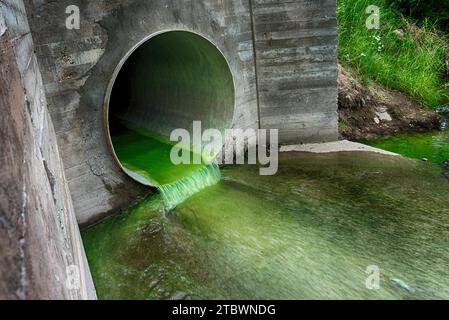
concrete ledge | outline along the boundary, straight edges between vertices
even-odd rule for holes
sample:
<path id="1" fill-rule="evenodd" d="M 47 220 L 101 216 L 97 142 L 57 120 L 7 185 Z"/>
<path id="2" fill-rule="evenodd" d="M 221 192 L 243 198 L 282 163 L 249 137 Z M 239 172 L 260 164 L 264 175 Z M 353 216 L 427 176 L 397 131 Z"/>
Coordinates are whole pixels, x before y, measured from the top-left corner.
<path id="1" fill-rule="evenodd" d="M 345 152 L 355 151 L 368 152 L 372 152 L 386 155 L 395 156 L 401 156 L 398 154 L 366 145 L 345 140 L 340 141 L 325 143 L 310 144 L 296 145 L 282 146 L 280 150 L 282 152 L 290 152 L 294 151 L 299 152 L 322 153 Z"/>

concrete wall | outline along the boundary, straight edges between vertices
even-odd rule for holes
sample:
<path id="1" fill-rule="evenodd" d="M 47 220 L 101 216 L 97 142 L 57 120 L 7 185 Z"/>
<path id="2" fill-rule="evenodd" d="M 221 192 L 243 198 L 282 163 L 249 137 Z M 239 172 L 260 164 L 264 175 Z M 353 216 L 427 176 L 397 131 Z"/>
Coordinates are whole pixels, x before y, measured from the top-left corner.
<path id="1" fill-rule="evenodd" d="M 292 144 L 333 141 L 338 139 L 337 94 L 337 81 L 338 73 L 337 60 L 338 38 L 335 0 L 278 0 L 274 1 L 260 0 L 252 0 L 255 34 L 258 87 L 260 106 L 260 119 L 261 127 L 269 129 L 279 129 L 281 144 Z"/>
<path id="2" fill-rule="evenodd" d="M 6 0 L 0 2 L 0 151 L 0 299 L 95 299 L 95 293 L 86 260 L 72 203 L 57 146 L 55 134 L 47 108 L 43 85 L 22 0 Z M 81 283 L 70 282 L 70 276 L 76 276 L 75 270 L 79 271 Z M 66 286 L 67 281 L 74 286 Z"/>
<path id="3" fill-rule="evenodd" d="M 202 35 L 214 43 L 224 54 L 230 65 L 236 88 L 236 106 L 233 118 L 233 128 L 280 128 L 282 144 L 337 139 L 336 92 L 337 88 L 335 0 L 285 1 L 249 0 L 97 0 L 65 0 L 55 1 L 29 0 L 28 5 L 29 18 L 43 75 L 50 111 L 52 115 L 69 185 L 78 219 L 81 224 L 87 224 L 125 207 L 147 191 L 124 174 L 114 161 L 105 141 L 103 105 L 108 85 L 116 67 L 131 48 L 151 34 L 165 30 L 188 30 Z M 67 30 L 65 26 L 65 7 L 75 4 L 81 9 L 81 30 Z"/>
<path id="4" fill-rule="evenodd" d="M 258 127 L 251 26 L 251 21 L 247 2 L 238 0 L 226 1 L 213 0 L 169 1 L 164 0 L 142 1 L 68 1 L 30 1 L 28 8 L 29 16 L 37 46 L 37 51 L 42 67 L 49 105 L 52 114 L 69 185 L 79 222 L 85 224 L 125 207 L 133 200 L 147 191 L 123 173 L 113 159 L 105 143 L 106 139 L 103 129 L 103 103 L 107 87 L 116 67 L 129 50 L 146 37 L 162 30 L 177 29 L 194 31 L 214 42 L 225 54 L 231 67 L 236 85 L 236 110 L 234 114 L 234 125 L 238 127 Z M 67 30 L 65 26 L 65 8 L 70 4 L 78 4 L 81 10 L 81 29 L 77 31 Z"/>

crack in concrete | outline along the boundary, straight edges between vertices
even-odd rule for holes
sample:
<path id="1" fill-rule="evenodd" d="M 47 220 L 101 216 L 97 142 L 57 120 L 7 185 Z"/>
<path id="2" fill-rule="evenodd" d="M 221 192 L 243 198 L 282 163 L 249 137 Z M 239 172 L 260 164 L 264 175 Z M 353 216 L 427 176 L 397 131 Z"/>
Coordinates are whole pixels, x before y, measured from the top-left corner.
<path id="1" fill-rule="evenodd" d="M 47 161 L 44 159 L 43 158 L 43 163 L 47 176 L 50 186 L 53 198 L 54 203 L 56 204 L 57 201 L 55 193 L 55 187 L 56 181 L 55 177 L 49 168 L 48 165 Z"/>
<path id="2" fill-rule="evenodd" d="M 89 169 L 93 175 L 99 178 L 102 182 L 107 191 L 111 194 L 114 194 L 114 191 L 112 186 L 107 180 L 103 173 L 99 173 L 97 172 L 89 161 L 87 161 L 87 166 L 88 164 Z"/>

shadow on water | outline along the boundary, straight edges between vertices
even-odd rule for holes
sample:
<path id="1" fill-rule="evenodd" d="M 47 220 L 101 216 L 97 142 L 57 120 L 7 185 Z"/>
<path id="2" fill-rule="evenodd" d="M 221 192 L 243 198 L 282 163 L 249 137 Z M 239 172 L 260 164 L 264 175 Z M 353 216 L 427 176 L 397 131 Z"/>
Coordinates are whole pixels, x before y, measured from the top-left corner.
<path id="1" fill-rule="evenodd" d="M 449 298 L 449 212 L 448 181 L 442 177 L 440 167 L 429 163 L 371 153 L 340 153 L 317 155 L 311 154 L 290 153 L 281 155 L 279 173 L 275 176 L 259 176 L 257 166 L 230 166 L 222 169 L 222 181 L 196 194 L 167 214 L 159 195 L 150 197 L 135 207 L 83 232 L 83 239 L 99 297 L 114 299 L 220 298 L 245 299 L 301 299 L 334 298 L 338 299 L 373 298 L 390 299 Z M 376 265 L 381 269 L 380 290 L 366 289 L 367 266 Z"/>

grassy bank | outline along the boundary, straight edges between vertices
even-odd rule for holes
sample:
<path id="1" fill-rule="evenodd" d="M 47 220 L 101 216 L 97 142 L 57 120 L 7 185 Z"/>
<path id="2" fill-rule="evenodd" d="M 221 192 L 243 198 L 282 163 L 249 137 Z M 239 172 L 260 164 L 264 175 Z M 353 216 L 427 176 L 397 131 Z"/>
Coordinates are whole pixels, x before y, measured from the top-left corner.
<path id="1" fill-rule="evenodd" d="M 418 99 L 428 106 L 434 107 L 449 102 L 449 79 L 445 78 L 446 66 L 446 59 L 449 54 L 449 42 L 447 36 L 436 29 L 435 25 L 426 20 L 422 21 L 421 27 L 417 27 L 409 20 L 405 18 L 386 0 L 338 0 L 338 14 L 340 29 L 340 46 L 339 59 L 342 64 L 351 66 L 365 82 L 376 81 L 390 88 L 402 91 Z M 369 15 L 365 11 L 369 5 L 377 5 L 380 9 L 380 29 L 369 30 L 366 26 L 366 21 Z"/>

